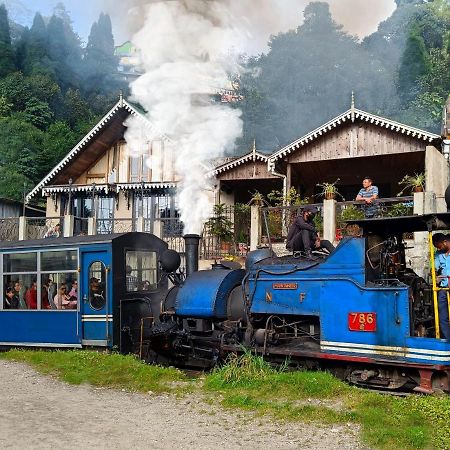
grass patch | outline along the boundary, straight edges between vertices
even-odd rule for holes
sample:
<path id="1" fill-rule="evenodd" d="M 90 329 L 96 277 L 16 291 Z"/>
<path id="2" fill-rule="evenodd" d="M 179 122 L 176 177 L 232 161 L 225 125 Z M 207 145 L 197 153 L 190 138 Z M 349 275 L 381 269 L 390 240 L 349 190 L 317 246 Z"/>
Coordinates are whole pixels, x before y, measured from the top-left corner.
<path id="1" fill-rule="evenodd" d="M 273 368 L 260 357 L 248 352 L 238 356 L 231 356 L 227 363 L 207 376 L 204 385 L 205 390 L 220 392 L 223 406 L 254 411 L 259 415 L 269 414 L 277 418 L 292 421 L 311 422 L 331 424 L 347 423 L 360 425 L 363 439 L 368 445 L 383 449 L 400 448 L 405 449 L 440 448 L 450 448 L 450 429 L 448 425 L 450 418 L 450 399 L 446 397 L 439 397 L 412 395 L 405 398 L 385 395 L 352 387 L 338 380 L 326 372 L 287 371 Z"/>
<path id="2" fill-rule="evenodd" d="M 179 391 L 183 389 L 178 383 L 185 382 L 188 388 L 188 379 L 184 373 L 174 368 L 165 368 L 158 366 L 151 366 L 130 355 L 110 354 L 84 350 L 66 351 L 11 350 L 0 354 L 0 358 L 10 360 L 28 363 L 41 373 L 54 375 L 67 383 L 76 384 L 87 383 L 100 387 L 122 388 L 131 391 L 146 392 L 151 391 L 157 393 Z M 170 386 L 173 382 L 178 382 L 176 389 Z"/>
<path id="3" fill-rule="evenodd" d="M 275 369 L 261 358 L 248 352 L 240 356 L 231 356 L 227 364 L 208 374 L 204 380 L 193 380 L 177 369 L 148 365 L 132 356 L 84 351 L 46 351 L 13 350 L 0 354 L 0 358 L 28 363 L 42 373 L 56 376 L 62 380 L 74 384 L 88 383 L 95 386 L 116 388 L 140 392 L 169 392 L 180 394 L 202 388 L 207 393 L 206 402 L 216 404 L 219 392 L 223 407 L 252 411 L 258 416 L 267 415 L 282 420 L 323 424 L 346 424 L 360 426 L 363 440 L 371 447 L 385 449 L 399 448 L 407 449 L 437 448 L 450 450 L 450 396 L 440 397 L 414 395 L 403 398 L 380 394 L 352 387 L 338 380 L 327 372 L 288 371 L 283 369 Z"/>

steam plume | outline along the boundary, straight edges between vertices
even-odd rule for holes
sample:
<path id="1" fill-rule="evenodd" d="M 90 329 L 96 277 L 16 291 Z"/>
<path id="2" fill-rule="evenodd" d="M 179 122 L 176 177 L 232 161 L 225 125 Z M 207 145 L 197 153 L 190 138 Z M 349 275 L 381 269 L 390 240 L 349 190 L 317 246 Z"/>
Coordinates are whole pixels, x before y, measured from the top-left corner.
<path id="1" fill-rule="evenodd" d="M 241 134 L 242 126 L 239 110 L 218 104 L 212 104 L 208 94 L 214 92 L 216 88 L 226 86 L 229 73 L 237 70 L 236 59 L 229 49 L 238 49 L 244 38 L 233 24 L 233 18 L 224 2 L 201 0 L 178 0 L 167 2 L 152 2 L 144 7 L 145 19 L 142 27 L 133 38 L 133 42 L 141 51 L 145 73 L 131 85 L 132 95 L 147 111 L 148 119 L 156 129 L 168 136 L 165 151 L 169 143 L 176 157 L 176 171 L 181 179 L 178 186 L 179 206 L 185 233 L 200 233 L 202 221 L 210 215 L 211 209 L 205 189 L 206 181 L 204 163 L 208 160 L 222 155 L 226 149 L 232 149 L 235 139 Z M 154 132 L 143 129 L 138 119 L 133 118 L 127 123 L 128 129 L 126 139 L 132 149 L 141 149 L 146 142 L 154 139 Z M 154 161 L 148 161 L 151 166 L 156 165 Z"/>

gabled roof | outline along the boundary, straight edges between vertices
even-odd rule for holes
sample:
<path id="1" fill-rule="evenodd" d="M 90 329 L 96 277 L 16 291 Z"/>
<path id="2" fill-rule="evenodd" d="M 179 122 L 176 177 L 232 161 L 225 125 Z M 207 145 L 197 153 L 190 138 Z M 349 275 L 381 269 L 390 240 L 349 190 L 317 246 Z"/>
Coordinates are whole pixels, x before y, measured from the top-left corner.
<path id="1" fill-rule="evenodd" d="M 375 115 L 353 107 L 326 123 L 274 153 L 268 159 L 269 165 L 273 166 L 277 160 L 298 149 L 308 143 L 323 135 L 348 121 L 354 122 L 356 119 L 370 123 L 380 127 L 384 128 L 419 139 L 430 142 L 441 139 L 439 135 L 435 134 Z"/>
<path id="2" fill-rule="evenodd" d="M 36 186 L 26 197 L 26 204 L 44 187 L 50 182 L 96 137 L 119 112 L 125 111 L 129 114 L 139 118 L 146 128 L 150 130 L 152 134 L 157 135 L 165 142 L 170 142 L 170 140 L 167 136 L 155 129 L 145 116 L 144 112 L 140 111 L 137 107 L 128 102 L 121 96 L 119 100 L 111 109 L 89 132 L 43 179 Z"/>
<path id="3" fill-rule="evenodd" d="M 242 156 L 234 158 L 219 165 L 214 169 L 213 174 L 216 176 L 221 173 L 251 161 L 255 162 L 260 161 L 267 163 L 269 156 L 256 150 L 256 144 L 254 141 L 252 151 Z"/>

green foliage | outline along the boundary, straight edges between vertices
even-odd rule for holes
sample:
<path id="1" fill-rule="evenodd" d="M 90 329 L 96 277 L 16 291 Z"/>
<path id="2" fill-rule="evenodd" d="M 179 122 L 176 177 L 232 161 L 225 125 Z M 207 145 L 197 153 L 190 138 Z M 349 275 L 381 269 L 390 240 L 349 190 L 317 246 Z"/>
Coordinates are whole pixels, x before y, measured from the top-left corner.
<path id="1" fill-rule="evenodd" d="M 2 2 L 0 5 L 0 78 L 14 71 L 15 67 L 14 54 L 12 49 L 11 42 L 10 30 L 7 11 L 5 6 Z"/>
<path id="2" fill-rule="evenodd" d="M 115 77 L 118 62 L 113 58 L 114 44 L 109 16 L 102 14 L 99 20 L 101 32 L 94 47 L 102 47 L 111 58 L 108 64 L 97 55 L 95 60 L 97 77 L 89 79 L 87 62 L 82 59 L 83 50 L 81 40 L 72 27 L 72 21 L 62 2 L 56 5 L 53 15 L 47 21 L 37 12 L 30 29 L 17 26 L 8 20 L 4 4 L 0 5 L 0 174 L 0 196 L 22 200 L 24 182 L 29 189 L 39 182 L 88 131 L 95 123 L 117 100 L 119 89 L 126 90 L 126 85 L 120 84 Z M 15 33 L 12 46 L 10 24 Z"/>
<path id="3" fill-rule="evenodd" d="M 413 207 L 411 206 L 407 203 L 396 203 L 388 208 L 388 210 L 386 214 L 385 213 L 386 217 L 394 217 L 409 216 L 413 214 Z"/>
<path id="4" fill-rule="evenodd" d="M 364 210 L 360 208 L 358 208 L 354 205 L 350 205 L 341 210 L 339 219 L 338 220 L 339 223 L 344 223 L 350 220 L 353 220 L 364 219 L 365 215 L 364 214 Z"/>
<path id="5" fill-rule="evenodd" d="M 287 192 L 285 196 L 282 191 L 276 190 L 271 191 L 267 196 L 270 202 L 275 206 L 292 206 L 305 204 L 308 202 L 308 198 L 302 199 L 300 193 L 298 193 L 295 187 L 291 187 Z"/>
<path id="6" fill-rule="evenodd" d="M 420 78 L 426 74 L 429 69 L 428 57 L 427 52 L 423 38 L 422 38 L 415 29 L 411 33 L 407 41 L 405 50 L 403 54 L 399 70 L 399 80 L 398 85 L 400 94 L 404 102 L 406 103 L 412 100 L 417 94 L 417 84 Z"/>
<path id="7" fill-rule="evenodd" d="M 226 205 L 222 203 L 214 205 L 213 216 L 207 221 L 206 226 L 211 234 L 215 236 L 222 242 L 232 242 L 234 234 L 233 231 L 233 222 L 226 216 L 227 209 Z"/>

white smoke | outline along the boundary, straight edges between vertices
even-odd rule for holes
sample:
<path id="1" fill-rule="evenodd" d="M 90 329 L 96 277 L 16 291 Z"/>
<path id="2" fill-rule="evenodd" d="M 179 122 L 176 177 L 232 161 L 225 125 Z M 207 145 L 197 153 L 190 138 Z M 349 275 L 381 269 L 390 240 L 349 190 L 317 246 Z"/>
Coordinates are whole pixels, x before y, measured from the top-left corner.
<path id="1" fill-rule="evenodd" d="M 225 2 L 202 0 L 176 0 L 168 2 L 150 2 L 145 8 L 145 23 L 131 41 L 140 49 L 145 73 L 131 85 L 133 99 L 146 108 L 148 119 L 155 129 L 170 138 L 172 150 L 176 156 L 176 171 L 181 180 L 178 185 L 179 207 L 185 233 L 200 233 L 202 222 L 210 216 L 212 206 L 209 202 L 205 163 L 209 160 L 223 155 L 226 150 L 232 150 L 236 139 L 242 133 L 241 111 L 211 101 L 209 95 L 218 88 L 227 86 L 228 76 L 238 70 L 236 52 L 240 50 L 244 37 L 238 30 Z M 131 118 L 127 124 L 126 140 L 133 152 L 143 150 L 154 137 L 155 131 L 144 131 L 138 118 Z M 152 166 L 153 161 L 147 161 L 148 165 Z"/>

